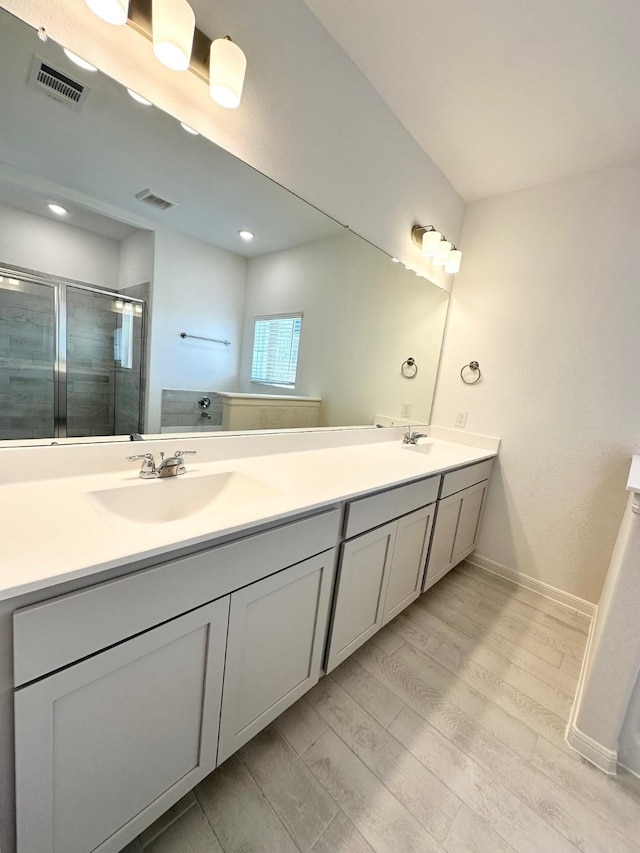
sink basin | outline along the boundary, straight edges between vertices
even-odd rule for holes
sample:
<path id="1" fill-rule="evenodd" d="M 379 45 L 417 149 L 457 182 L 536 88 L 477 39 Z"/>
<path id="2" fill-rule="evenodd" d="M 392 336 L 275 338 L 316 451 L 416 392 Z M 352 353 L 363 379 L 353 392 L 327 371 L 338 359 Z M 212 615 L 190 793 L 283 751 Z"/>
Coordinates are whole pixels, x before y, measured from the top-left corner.
<path id="1" fill-rule="evenodd" d="M 205 510 L 223 511 L 268 499 L 279 493 L 272 487 L 239 472 L 231 471 L 190 478 L 188 474 L 172 478 L 139 481 L 128 485 L 89 493 L 91 501 L 100 509 L 127 522 L 139 524 L 159 524 L 184 519 Z"/>
<path id="2" fill-rule="evenodd" d="M 424 441 L 426 442 L 419 441 L 419 443 L 414 445 L 410 444 L 402 445 L 403 449 L 423 454 L 427 454 L 431 452 L 434 446 L 432 441 Z"/>

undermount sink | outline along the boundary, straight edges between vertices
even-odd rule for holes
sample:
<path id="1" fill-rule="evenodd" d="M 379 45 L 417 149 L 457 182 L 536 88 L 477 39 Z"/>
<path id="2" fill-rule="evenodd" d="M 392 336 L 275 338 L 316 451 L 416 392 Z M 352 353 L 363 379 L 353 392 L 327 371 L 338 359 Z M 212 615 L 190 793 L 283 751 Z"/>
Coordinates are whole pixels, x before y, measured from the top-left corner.
<path id="1" fill-rule="evenodd" d="M 89 493 L 91 500 L 102 510 L 125 521 L 140 524 L 158 524 L 185 519 L 204 510 L 223 511 L 268 499 L 278 494 L 274 488 L 237 471 L 231 471 L 191 478 L 188 474 L 166 479 L 140 480 L 133 484 Z"/>

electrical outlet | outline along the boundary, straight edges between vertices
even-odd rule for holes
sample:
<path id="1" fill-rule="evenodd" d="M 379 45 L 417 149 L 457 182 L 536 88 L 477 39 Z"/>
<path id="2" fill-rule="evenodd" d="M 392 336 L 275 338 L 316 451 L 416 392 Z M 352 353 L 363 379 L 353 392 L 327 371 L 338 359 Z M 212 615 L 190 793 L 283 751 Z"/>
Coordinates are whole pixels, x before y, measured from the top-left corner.
<path id="1" fill-rule="evenodd" d="M 454 425 L 458 428 L 465 428 L 466 424 L 468 413 L 467 411 L 458 410 L 456 414 Z"/>
<path id="2" fill-rule="evenodd" d="M 403 402 L 401 409 L 401 417 L 407 419 L 411 417 L 411 402 Z"/>

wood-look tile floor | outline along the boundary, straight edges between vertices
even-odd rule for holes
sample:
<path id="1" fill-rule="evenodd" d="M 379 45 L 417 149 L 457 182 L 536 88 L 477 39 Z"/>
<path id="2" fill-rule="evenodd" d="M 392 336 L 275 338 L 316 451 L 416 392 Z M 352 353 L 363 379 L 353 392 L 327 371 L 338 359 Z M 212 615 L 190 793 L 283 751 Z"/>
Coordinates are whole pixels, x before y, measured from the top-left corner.
<path id="1" fill-rule="evenodd" d="M 127 853 L 390 853 L 633 853 L 640 853 L 640 781 L 629 774 L 610 779 L 570 751 L 563 738 L 589 629 L 587 617 L 464 563 L 449 574 L 214 773 L 127 848 Z"/>

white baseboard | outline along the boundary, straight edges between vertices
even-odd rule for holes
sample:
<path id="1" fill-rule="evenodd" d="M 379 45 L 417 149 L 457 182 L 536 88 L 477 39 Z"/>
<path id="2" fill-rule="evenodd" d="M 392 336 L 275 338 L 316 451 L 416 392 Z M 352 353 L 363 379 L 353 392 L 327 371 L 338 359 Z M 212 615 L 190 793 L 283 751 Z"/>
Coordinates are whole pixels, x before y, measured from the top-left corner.
<path id="1" fill-rule="evenodd" d="M 609 775 L 617 775 L 618 766 L 617 751 L 610 750 L 604 746 L 576 728 L 574 724 L 570 722 L 567 728 L 565 738 L 568 744 L 583 757 Z"/>
<path id="2" fill-rule="evenodd" d="M 597 610 L 597 605 L 538 580 L 482 556 L 473 553 L 466 558 L 466 562 L 499 576 L 514 583 L 579 612 L 593 618 Z"/>

